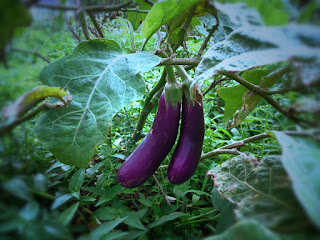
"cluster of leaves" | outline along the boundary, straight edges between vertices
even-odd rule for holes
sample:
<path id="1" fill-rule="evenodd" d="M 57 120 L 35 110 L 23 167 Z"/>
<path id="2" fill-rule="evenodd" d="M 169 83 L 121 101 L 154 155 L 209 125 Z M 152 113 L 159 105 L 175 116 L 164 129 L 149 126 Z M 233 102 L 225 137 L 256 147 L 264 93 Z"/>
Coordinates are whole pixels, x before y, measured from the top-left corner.
<path id="1" fill-rule="evenodd" d="M 296 8 L 286 1 L 247 1 L 249 6 L 257 8 L 262 15 L 240 3 L 233 4 L 216 2 L 214 7 L 205 1 L 157 1 L 152 7 L 144 1 L 136 0 L 140 10 L 149 10 L 148 14 L 141 12 L 128 12 L 127 19 L 121 18 L 103 23 L 102 16 L 97 15 L 106 38 L 80 42 L 71 53 L 72 45 L 76 45 L 70 34 L 61 34 L 66 42 L 56 38 L 58 44 L 55 50 L 42 31 L 38 29 L 42 46 L 49 49 L 45 52 L 55 62 L 44 67 L 40 74 L 40 83 L 53 87 L 60 87 L 71 92 L 73 100 L 66 108 L 48 110 L 37 119 L 34 133 L 30 128 L 34 121 L 18 128 L 9 136 L 2 138 L 0 151 L 4 157 L 0 162 L 3 168 L 1 176 L 1 187 L 4 194 L 1 202 L 0 233 L 6 239 L 23 238 L 32 239 L 138 239 L 194 239 L 216 234 L 208 239 L 275 239 L 316 238 L 320 222 L 318 209 L 320 196 L 318 176 L 319 168 L 319 145 L 314 141 L 299 137 L 293 138 L 276 130 L 295 130 L 295 124 L 269 105 L 263 95 L 258 94 L 254 89 L 282 90 L 284 85 L 294 88 L 316 86 L 319 80 L 319 28 L 315 26 L 288 25 L 267 27 L 263 24 L 286 24 Z M 207 89 L 213 82 L 225 80 L 215 91 L 205 93 L 204 102 L 206 131 L 203 149 L 204 153 L 267 131 L 275 138 L 239 147 L 240 156 L 233 158 L 226 154 L 202 160 L 194 176 L 182 185 L 172 186 L 166 176 L 166 166 L 170 161 L 171 152 L 153 178 L 137 189 L 125 189 L 116 182 L 116 173 L 124 159 L 132 152 L 131 137 L 143 105 L 140 101 L 145 95 L 145 90 L 154 87 L 160 77 L 160 71 L 154 68 L 160 63 L 161 58 L 147 52 L 137 52 L 136 49 L 146 49 L 150 52 L 157 49 L 155 33 L 158 29 L 173 48 L 181 40 L 187 43 L 176 50 L 179 57 L 196 57 L 204 39 L 217 23 L 217 16 L 220 23 L 214 34 L 209 40 L 209 48 L 194 71 L 194 83 Z M 306 99 L 304 95 L 292 93 L 291 97 L 277 97 L 281 105 L 287 106 L 302 99 Z M 194 9 L 195 14 L 190 22 L 188 37 L 183 35 L 186 30 L 183 26 Z M 305 117 L 310 121 L 316 119 L 317 108 L 312 108 Z M 152 112 L 148 117 L 143 132 L 147 132 L 153 118 Z M 304 11 L 303 16 L 295 13 L 295 19 L 314 19 Z M 21 38 L 20 44 L 32 36 L 33 31 Z M 12 53 L 12 64 L 20 65 L 15 59 L 16 53 Z M 308 90 L 309 97 L 317 98 L 318 94 Z M 234 84 L 231 79 L 237 80 L 236 76 L 240 77 L 240 85 Z M 294 78 L 300 73 L 303 77 L 296 83 Z M 51 104 L 57 103 L 55 99 L 51 99 Z M 230 132 L 224 129 L 228 124 Z M 207 176 L 214 176 L 213 181 Z"/>

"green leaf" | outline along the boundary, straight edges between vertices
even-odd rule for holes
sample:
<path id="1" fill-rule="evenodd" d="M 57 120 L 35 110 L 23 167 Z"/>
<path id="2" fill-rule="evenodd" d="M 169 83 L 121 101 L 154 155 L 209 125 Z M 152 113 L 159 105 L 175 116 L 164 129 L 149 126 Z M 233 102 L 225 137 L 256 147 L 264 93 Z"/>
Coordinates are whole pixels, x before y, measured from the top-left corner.
<path id="1" fill-rule="evenodd" d="M 147 13 L 135 12 L 128 12 L 127 14 L 127 18 L 131 23 L 135 31 L 136 30 L 137 30 L 142 22 L 143 21 L 144 21 L 147 15 Z M 139 1 L 139 10 L 150 10 L 151 8 L 151 6 L 147 3 L 143 1 Z"/>
<path id="2" fill-rule="evenodd" d="M 147 226 L 149 230 L 150 229 L 154 227 L 162 225 L 167 222 L 170 221 L 174 220 L 182 216 L 188 215 L 186 213 L 178 212 L 174 212 L 172 213 L 171 213 L 167 215 L 163 216 L 157 220 L 152 223 L 151 223 Z"/>
<path id="3" fill-rule="evenodd" d="M 305 228 L 309 223 L 306 221 L 301 221 L 301 219 L 305 219 L 305 215 L 300 206 L 292 190 L 290 181 L 281 163 L 279 156 L 267 156 L 259 161 L 252 155 L 242 154 L 223 163 L 219 166 L 212 169 L 209 174 L 214 175 L 214 183 L 217 187 L 219 194 L 229 201 L 238 205 L 239 209 L 235 211 L 238 220 L 256 220 L 269 228 L 284 231 L 290 231 Z"/>
<path id="4" fill-rule="evenodd" d="M 71 178 L 69 184 L 69 190 L 72 192 L 79 191 L 84 181 L 85 173 L 85 169 L 80 169 L 76 171 Z"/>
<path id="5" fill-rule="evenodd" d="M 56 199 L 53 203 L 51 207 L 51 210 L 53 210 L 59 207 L 65 203 L 70 199 L 72 198 L 72 195 L 70 194 L 65 194 L 61 196 Z"/>
<path id="6" fill-rule="evenodd" d="M 252 239 L 259 240 L 280 240 L 281 238 L 262 225 L 254 221 L 243 221 L 231 227 L 223 233 L 219 235 L 206 238 L 204 239 L 207 240 L 233 240 L 231 239 L 244 240 Z"/>
<path id="7" fill-rule="evenodd" d="M 273 131 L 282 148 L 282 162 L 291 179 L 295 194 L 309 216 L 317 227 L 320 228 L 320 179 L 319 175 L 320 169 L 320 152 L 319 147 L 307 142 L 303 142 L 293 138 L 281 132 Z"/>
<path id="8" fill-rule="evenodd" d="M 219 73 L 219 71 L 224 70 L 234 73 L 253 68 L 259 66 L 288 60 L 294 58 L 300 61 L 304 61 L 308 60 L 320 63 L 320 42 L 318 37 L 320 34 L 320 27 L 304 25 L 296 25 L 292 24 L 287 26 L 275 27 L 254 26 L 240 28 L 230 34 L 227 39 L 216 44 L 206 52 L 196 70 L 195 79 L 200 85 L 205 80 Z"/>
<path id="9" fill-rule="evenodd" d="M 33 197 L 32 195 L 29 187 L 22 178 L 17 177 L 8 181 L 3 184 L 3 188 L 8 192 L 14 196 L 15 196 L 23 200 L 30 201 L 34 198 Z"/>
<path id="10" fill-rule="evenodd" d="M 155 3 L 149 12 L 145 20 L 142 25 L 141 30 L 142 35 L 147 39 L 163 25 L 181 13 L 185 13 L 189 8 L 201 1 L 202 0 L 190 0 L 186 1 L 180 0 L 163 0 Z"/>
<path id="11" fill-rule="evenodd" d="M 116 220 L 107 222 L 102 224 L 91 232 L 89 238 L 91 240 L 98 240 L 103 239 L 103 237 L 122 222 L 126 219 L 124 218 L 123 218 Z"/>
<path id="12" fill-rule="evenodd" d="M 122 214 L 121 213 L 121 217 L 128 217 L 122 222 L 128 225 L 129 226 L 142 230 L 146 230 L 146 229 L 139 219 L 136 215 L 135 213 L 131 212 L 126 212 Z"/>
<path id="13" fill-rule="evenodd" d="M 93 217 L 95 217 L 99 220 L 103 221 L 108 220 L 113 220 L 117 218 L 118 216 L 117 210 L 115 208 L 107 207 L 103 207 L 99 208 L 94 212 Z"/>
<path id="14" fill-rule="evenodd" d="M 42 144 L 50 150 L 60 162 L 79 167 L 86 167 L 90 160 L 94 152 L 94 148 L 105 139 L 108 131 L 108 125 L 113 115 L 123 107 L 131 102 L 141 98 L 145 90 L 145 84 L 139 73 L 147 71 L 158 64 L 161 58 L 146 52 L 142 52 L 133 54 L 123 54 L 118 44 L 112 40 L 102 39 L 97 39 L 93 40 L 81 42 L 70 55 L 63 58 L 49 65 L 42 70 L 40 76 L 41 82 L 50 86 L 59 86 L 70 91 L 73 97 L 73 101 L 67 107 L 58 111 L 54 110 L 46 111 L 40 118 L 35 127 L 35 132 Z"/>
<path id="15" fill-rule="evenodd" d="M 75 213 L 78 208 L 79 204 L 79 202 L 75 203 L 71 206 L 61 213 L 58 219 L 60 223 L 61 222 L 64 226 L 65 224 L 65 226 L 69 224 L 73 217 Z"/>

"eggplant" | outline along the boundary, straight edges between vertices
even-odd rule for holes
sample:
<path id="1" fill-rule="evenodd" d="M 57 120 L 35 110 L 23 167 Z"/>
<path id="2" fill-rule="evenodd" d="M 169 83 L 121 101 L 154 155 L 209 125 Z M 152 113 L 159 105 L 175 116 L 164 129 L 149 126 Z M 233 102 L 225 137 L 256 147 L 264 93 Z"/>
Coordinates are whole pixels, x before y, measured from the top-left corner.
<path id="1" fill-rule="evenodd" d="M 170 103 L 166 106 L 165 94 L 163 92 L 160 97 L 157 112 L 151 129 L 142 141 L 121 166 L 117 174 L 117 181 L 123 186 L 127 188 L 133 188 L 141 185 L 151 177 L 163 161 L 172 148 L 177 137 L 180 115 L 181 104 L 177 103 L 175 107 Z"/>
<path id="2" fill-rule="evenodd" d="M 167 173 L 169 181 L 173 184 L 180 184 L 188 180 L 194 173 L 198 165 L 201 155 L 202 148 L 204 135 L 204 120 L 203 111 L 202 100 L 197 102 L 191 103 L 191 101 L 187 101 L 184 96 L 182 106 L 182 120 L 180 130 L 180 134 L 178 142 L 169 165 Z"/>

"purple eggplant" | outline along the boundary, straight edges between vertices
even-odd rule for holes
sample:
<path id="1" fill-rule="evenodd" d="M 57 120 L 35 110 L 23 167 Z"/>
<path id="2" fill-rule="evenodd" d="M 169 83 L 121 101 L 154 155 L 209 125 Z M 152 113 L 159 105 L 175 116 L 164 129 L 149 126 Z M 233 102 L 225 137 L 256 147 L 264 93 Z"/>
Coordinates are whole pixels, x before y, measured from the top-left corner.
<path id="1" fill-rule="evenodd" d="M 180 113 L 180 109 L 181 105 L 178 103 L 174 108 L 170 102 L 166 108 L 165 96 L 163 91 L 160 98 L 156 115 L 152 127 L 149 132 L 137 147 L 121 166 L 117 174 L 118 182 L 123 186 L 129 188 L 133 188 L 141 185 L 148 180 L 160 165 L 172 148 L 175 142 L 177 135 L 179 125 Z"/>
<path id="2" fill-rule="evenodd" d="M 190 103 L 184 97 L 182 105 L 182 120 L 180 130 L 180 134 L 178 142 L 176 148 L 174 152 L 167 171 L 169 181 L 174 184 L 180 184 L 188 180 L 194 173 L 198 165 L 200 158 L 202 149 L 204 134 L 204 121 L 202 101 L 199 102 L 195 101 L 194 104 Z"/>

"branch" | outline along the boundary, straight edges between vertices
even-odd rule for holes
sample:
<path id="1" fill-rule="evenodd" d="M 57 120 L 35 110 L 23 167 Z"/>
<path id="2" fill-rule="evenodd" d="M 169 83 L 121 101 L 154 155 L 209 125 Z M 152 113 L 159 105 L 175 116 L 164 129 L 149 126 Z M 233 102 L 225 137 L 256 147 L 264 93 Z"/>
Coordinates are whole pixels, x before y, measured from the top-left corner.
<path id="1" fill-rule="evenodd" d="M 271 133 L 270 132 L 266 132 L 266 133 L 259 134 L 242 140 L 223 146 L 217 149 L 202 155 L 200 159 L 201 160 L 203 160 L 207 158 L 221 154 L 229 154 L 238 155 L 241 153 L 237 150 L 232 148 L 236 148 L 245 146 L 247 143 L 259 140 L 266 138 L 272 137 Z"/>
<path id="2" fill-rule="evenodd" d="M 167 65 L 198 65 L 200 63 L 201 59 L 191 58 L 163 58 L 158 66 Z"/>
<path id="3" fill-rule="evenodd" d="M 20 52 L 33 55 L 40 58 L 46 62 L 50 64 L 51 62 L 51 61 L 42 55 L 40 54 L 36 51 L 32 51 L 26 50 L 15 48 L 11 48 L 12 51 Z"/>
<path id="4" fill-rule="evenodd" d="M 232 79 L 236 81 L 250 90 L 254 92 L 262 97 L 271 105 L 277 110 L 285 116 L 289 118 L 291 120 L 297 123 L 298 122 L 305 122 L 309 124 L 314 124 L 314 123 L 307 120 L 298 118 L 292 115 L 287 111 L 281 107 L 279 103 L 274 100 L 268 93 L 269 92 L 247 81 L 238 75 L 234 74 L 231 74 L 227 71 L 220 71 L 220 73 L 221 73 Z"/>
<path id="5" fill-rule="evenodd" d="M 94 25 L 94 26 L 99 34 L 100 38 L 104 38 L 104 35 L 100 27 L 100 26 L 97 21 L 93 13 L 92 12 L 88 12 L 88 14 L 90 18 Z"/>
<path id="6" fill-rule="evenodd" d="M 216 21 L 216 23 L 212 28 L 210 32 L 203 43 L 197 55 L 197 58 L 200 58 L 203 53 L 203 52 L 207 46 L 208 43 L 210 39 L 214 32 L 218 29 L 220 22 L 218 17 L 217 14 L 212 15 L 215 17 Z"/>
<path id="7" fill-rule="evenodd" d="M 106 11 L 106 12 L 119 10 L 128 6 L 132 4 L 133 2 L 133 0 L 129 0 L 129 1 L 116 5 L 107 6 L 105 5 L 85 6 L 84 11 L 97 11 L 95 12 L 102 11 Z M 44 3 L 39 3 L 33 6 L 40 8 L 46 8 L 54 10 L 73 11 L 77 11 L 78 7 L 74 5 L 67 6 L 65 5 L 48 4 Z"/>
<path id="8" fill-rule="evenodd" d="M 144 0 L 144 2 L 145 2 L 151 6 L 151 7 L 155 4 L 150 0 Z"/>

